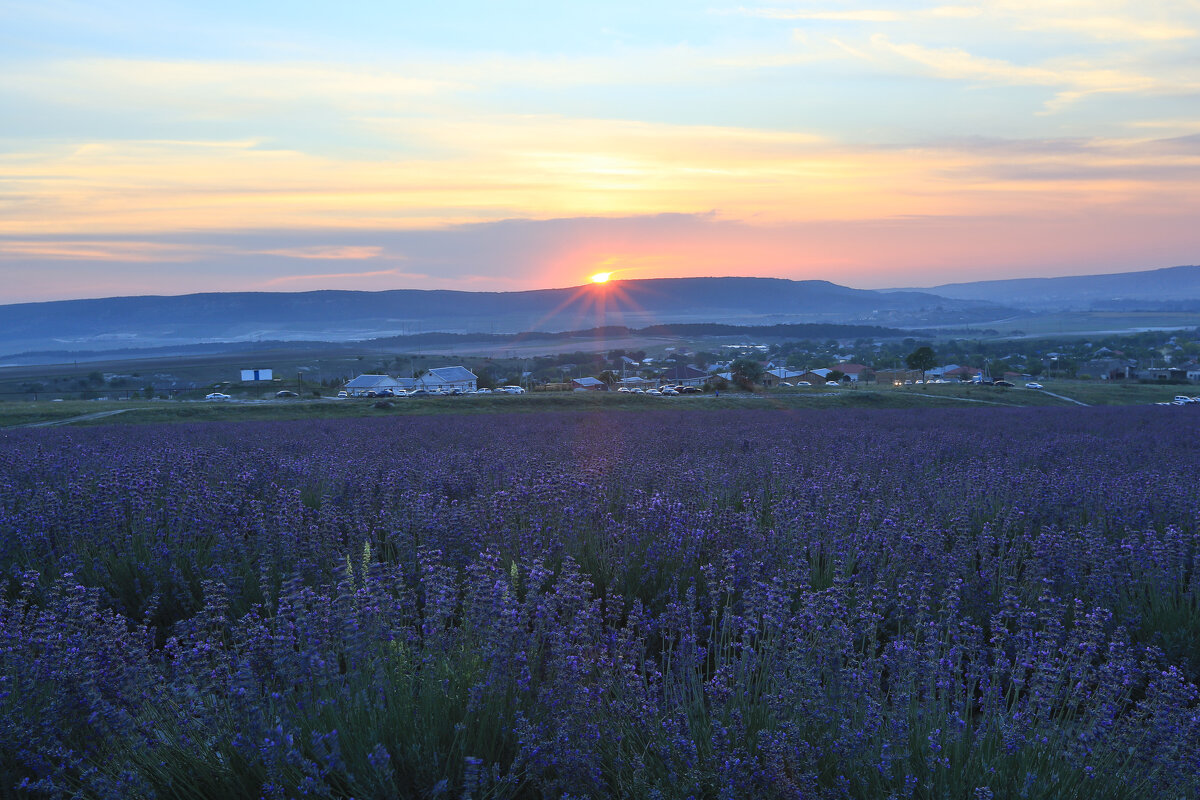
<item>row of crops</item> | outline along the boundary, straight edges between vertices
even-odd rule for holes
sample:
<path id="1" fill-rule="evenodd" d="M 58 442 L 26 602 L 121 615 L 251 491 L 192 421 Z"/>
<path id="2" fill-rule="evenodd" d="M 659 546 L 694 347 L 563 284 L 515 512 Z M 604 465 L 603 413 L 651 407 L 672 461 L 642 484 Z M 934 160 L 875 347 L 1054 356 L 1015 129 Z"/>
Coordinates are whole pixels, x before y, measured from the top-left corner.
<path id="1" fill-rule="evenodd" d="M 120 426 L 4 432 L 0 437 L 0 794 L 38 797 L 380 797 L 1179 798 L 1200 796 L 1200 442 L 1195 425 L 1164 408 L 1106 409 L 679 411 Z"/>

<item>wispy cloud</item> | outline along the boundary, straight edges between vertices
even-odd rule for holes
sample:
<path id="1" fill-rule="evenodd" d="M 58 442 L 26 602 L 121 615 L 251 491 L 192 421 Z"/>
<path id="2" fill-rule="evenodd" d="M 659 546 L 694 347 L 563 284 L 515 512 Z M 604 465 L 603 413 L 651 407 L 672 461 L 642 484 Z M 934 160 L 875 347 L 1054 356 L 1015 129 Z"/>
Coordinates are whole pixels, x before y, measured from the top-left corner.
<path id="1" fill-rule="evenodd" d="M 319 283 L 337 283 L 348 280 L 353 281 L 385 277 L 412 280 L 421 280 L 430 277 L 421 273 L 407 273 L 397 269 L 315 274 L 300 274 L 280 276 L 266 281 L 260 284 L 264 287 L 275 287 L 304 282 Z"/>
<path id="2" fill-rule="evenodd" d="M 310 260 L 368 260 L 380 257 L 384 252 L 382 247 L 374 246 L 315 246 L 311 247 L 299 247 L 268 249 L 251 251 L 255 254 L 268 255 Z M 384 273 L 360 273 L 364 274 L 386 274 Z"/>
<path id="3" fill-rule="evenodd" d="M 36 240 L 0 239 L 0 260 L 22 259 L 49 260 L 59 261 L 72 260 L 131 263 L 182 262 L 193 261 L 215 251 L 213 247 L 142 241 L 98 240 Z"/>
<path id="4" fill-rule="evenodd" d="M 970 21 L 1025 32 L 1050 32 L 1075 34 L 1083 38 L 1109 42 L 1145 41 L 1160 42 L 1196 38 L 1199 9 L 1191 0 L 1168 1 L 1154 0 L 1132 3 L 1121 0 L 983 0 L 971 5 L 929 5 L 901 10 L 873 7 L 846 8 L 844 3 L 837 7 L 740 7 L 734 10 L 743 15 L 776 20 L 875 23 L 919 23 L 933 21 Z"/>
<path id="5" fill-rule="evenodd" d="M 1043 86 L 1057 89 L 1056 94 L 1045 102 L 1046 112 L 1060 111 L 1066 106 L 1089 96 L 1103 94 L 1147 94 L 1162 93 L 1185 94 L 1200 92 L 1200 73 L 1157 76 L 1126 68 L 1066 59 L 1057 59 L 1039 64 L 1025 65 L 976 55 L 959 48 L 931 48 L 913 43 L 898 43 L 881 34 L 874 34 L 870 40 L 875 52 L 894 55 L 923 69 L 926 73 L 945 80 L 978 81 L 1021 86 Z"/>

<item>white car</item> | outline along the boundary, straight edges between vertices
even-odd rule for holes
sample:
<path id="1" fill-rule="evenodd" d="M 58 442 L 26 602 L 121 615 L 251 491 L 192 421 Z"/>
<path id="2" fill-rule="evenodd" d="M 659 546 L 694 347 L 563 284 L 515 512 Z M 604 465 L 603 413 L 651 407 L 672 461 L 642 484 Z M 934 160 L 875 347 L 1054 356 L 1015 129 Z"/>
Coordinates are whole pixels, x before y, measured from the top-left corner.
<path id="1" fill-rule="evenodd" d="M 523 394 L 526 392 L 522 387 L 513 385 L 505 385 L 495 391 L 510 394 Z"/>
<path id="2" fill-rule="evenodd" d="M 1036 389 L 1040 390 L 1045 388 L 1042 384 L 1035 382 L 1025 383 L 1026 388 Z"/>
<path id="3" fill-rule="evenodd" d="M 226 401 L 231 399 L 230 395 L 218 392 L 214 392 L 206 395 L 205 399 L 209 401 Z"/>

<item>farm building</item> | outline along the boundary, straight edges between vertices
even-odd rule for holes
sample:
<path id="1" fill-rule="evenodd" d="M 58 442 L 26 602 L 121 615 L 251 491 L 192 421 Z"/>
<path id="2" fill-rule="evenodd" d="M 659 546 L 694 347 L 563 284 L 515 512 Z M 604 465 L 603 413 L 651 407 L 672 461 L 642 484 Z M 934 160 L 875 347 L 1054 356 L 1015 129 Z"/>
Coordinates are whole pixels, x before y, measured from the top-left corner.
<path id="1" fill-rule="evenodd" d="M 352 396 L 367 396 L 368 392 L 378 393 L 386 389 L 394 392 L 401 389 L 408 391 L 419 389 L 433 392 L 472 391 L 478 388 L 476 375 L 465 367 L 459 366 L 432 368 L 416 378 L 394 378 L 386 375 L 366 374 L 358 376 L 346 384 L 343 388 Z"/>
<path id="2" fill-rule="evenodd" d="M 571 380 L 571 386 L 573 390 L 580 391 L 608 391 L 608 385 L 594 377 L 583 377 L 581 378 L 575 378 Z"/>
<path id="3" fill-rule="evenodd" d="M 772 388 L 777 386 L 782 382 L 793 383 L 798 380 L 805 380 L 801 377 L 805 372 L 792 370 L 782 367 L 764 371 L 761 380 L 763 387 Z"/>
<path id="4" fill-rule="evenodd" d="M 709 378 L 708 373 L 690 365 L 673 366 L 665 370 L 659 378 L 660 382 L 668 384 L 687 386 L 702 386 Z"/>
<path id="5" fill-rule="evenodd" d="M 478 389 L 477 376 L 464 366 L 450 366 L 430 369 L 417 379 L 426 390 L 447 392 L 457 389 L 464 391 L 472 391 Z"/>
<path id="6" fill-rule="evenodd" d="M 378 394 L 385 390 L 393 392 L 403 387 L 398 380 L 387 375 L 377 374 L 364 374 L 356 377 L 345 384 L 343 388 L 350 396 L 359 397 L 368 396 L 368 393 Z"/>

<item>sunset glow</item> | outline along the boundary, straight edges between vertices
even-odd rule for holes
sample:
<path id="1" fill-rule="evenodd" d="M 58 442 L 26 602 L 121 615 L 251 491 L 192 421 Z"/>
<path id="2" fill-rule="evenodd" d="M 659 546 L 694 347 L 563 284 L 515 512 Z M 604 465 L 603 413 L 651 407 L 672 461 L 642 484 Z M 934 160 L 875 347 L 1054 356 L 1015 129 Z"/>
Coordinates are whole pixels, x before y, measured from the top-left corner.
<path id="1" fill-rule="evenodd" d="M 594 273 L 589 280 L 596 284 L 602 284 L 606 283 L 610 280 L 612 273 L 610 272 Z"/>
<path id="2" fill-rule="evenodd" d="M 963 7 L 907 2 L 874 5 L 860 0 L 698 7 L 691 2 L 577 4 L 505 10 L 480 2 L 419 9 L 218 3 L 145 8 L 136 0 L 118 0 L 101 11 L 34 3 L 12 4 L 3 17 L 9 45 L 0 49 L 0 252 L 0 303 L 99 294 L 322 288 L 439 288 L 510 290 L 569 285 L 618 258 L 624 278 L 750 274 L 830 281 L 861 287 L 929 285 L 949 281 L 1142 269 L 1196 261 L 1200 241 L 1194 221 L 1200 213 L 1200 72 L 1191 56 L 1200 37 L 1200 6 L 1171 0 L 1020 3 L 992 0 Z"/>

